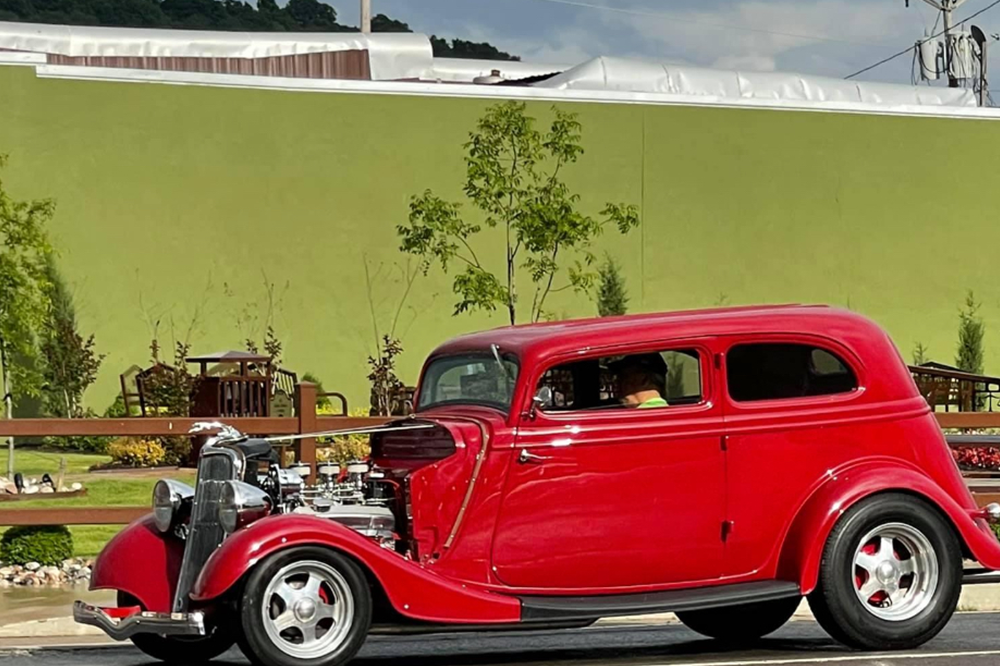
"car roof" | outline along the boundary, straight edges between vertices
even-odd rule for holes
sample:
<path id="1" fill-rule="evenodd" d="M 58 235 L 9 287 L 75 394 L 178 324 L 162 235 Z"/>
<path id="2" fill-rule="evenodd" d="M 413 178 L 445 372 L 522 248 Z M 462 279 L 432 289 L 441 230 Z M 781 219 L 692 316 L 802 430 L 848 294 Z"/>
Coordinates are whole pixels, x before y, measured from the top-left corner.
<path id="1" fill-rule="evenodd" d="M 717 308 L 571 320 L 501 327 L 459 336 L 441 345 L 432 353 L 431 357 L 474 351 L 488 350 L 492 344 L 497 344 L 503 352 L 512 353 L 529 363 L 554 355 L 609 346 L 704 336 L 731 335 L 756 333 L 803 334 L 836 339 L 860 356 L 864 355 L 855 343 L 867 340 L 881 347 L 887 342 L 887 336 L 870 320 L 851 311 L 824 305 L 790 304 Z"/>

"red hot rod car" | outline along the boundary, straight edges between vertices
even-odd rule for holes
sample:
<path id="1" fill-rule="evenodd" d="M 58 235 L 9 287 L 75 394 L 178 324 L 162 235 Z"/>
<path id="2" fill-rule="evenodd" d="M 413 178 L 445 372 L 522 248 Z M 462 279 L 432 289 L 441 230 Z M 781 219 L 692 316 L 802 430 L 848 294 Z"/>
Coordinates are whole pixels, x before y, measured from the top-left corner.
<path id="1" fill-rule="evenodd" d="M 201 452 L 196 488 L 162 480 L 154 490 L 153 514 L 127 527 L 107 545 L 95 564 L 91 587 L 119 591 L 118 608 L 75 607 L 76 617 L 163 660 L 189 662 L 212 658 L 237 642 L 252 662 L 269 666 L 331 666 L 351 660 L 371 631 L 573 627 L 607 616 L 672 611 L 693 630 L 718 639 L 749 641 L 780 628 L 805 596 L 820 624 L 837 640 L 860 649 L 912 648 L 934 637 L 951 618 L 963 583 L 995 579 L 1000 547 L 988 523 L 1000 520 L 1000 505 L 977 509 L 935 420 L 889 337 L 868 319 L 829 307 L 778 306 L 669 313 L 509 327 L 458 337 L 435 350 L 423 368 L 413 415 L 373 430 L 370 460 L 351 466 L 345 478 L 320 468 L 330 482 L 305 489 L 300 477 L 275 465 L 270 443 L 223 430 Z M 965 559 L 978 561 L 980 569 L 963 569 Z"/>

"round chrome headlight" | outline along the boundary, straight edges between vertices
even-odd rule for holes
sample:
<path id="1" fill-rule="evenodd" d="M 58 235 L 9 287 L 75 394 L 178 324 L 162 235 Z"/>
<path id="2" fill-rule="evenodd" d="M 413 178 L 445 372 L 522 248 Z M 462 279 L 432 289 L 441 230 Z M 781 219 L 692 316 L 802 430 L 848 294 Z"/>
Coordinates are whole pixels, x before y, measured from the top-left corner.
<path id="1" fill-rule="evenodd" d="M 224 484 L 219 504 L 219 510 L 218 514 L 220 525 L 226 533 L 230 534 L 243 527 L 270 514 L 271 508 L 271 500 L 267 493 L 259 488 L 240 481 L 231 481 Z"/>
<path id="2" fill-rule="evenodd" d="M 154 486 L 152 502 L 155 526 L 162 532 L 166 533 L 171 529 L 178 514 L 185 500 L 193 498 L 195 490 L 188 485 L 171 479 L 161 479 Z"/>

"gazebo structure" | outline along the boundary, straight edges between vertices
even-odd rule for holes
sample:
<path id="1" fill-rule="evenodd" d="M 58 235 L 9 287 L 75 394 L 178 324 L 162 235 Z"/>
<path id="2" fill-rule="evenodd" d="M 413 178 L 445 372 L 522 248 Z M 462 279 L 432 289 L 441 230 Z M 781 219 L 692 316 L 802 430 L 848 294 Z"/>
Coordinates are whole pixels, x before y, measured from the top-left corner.
<path id="1" fill-rule="evenodd" d="M 269 417 L 273 382 L 271 360 L 270 356 L 241 351 L 226 351 L 187 358 L 186 362 L 199 364 L 199 374 L 192 394 L 190 414 L 195 417 Z"/>
<path id="2" fill-rule="evenodd" d="M 917 366 L 910 366 L 910 370 L 920 392 L 933 409 L 943 408 L 946 412 L 954 410 L 961 412 L 984 411 L 993 412 L 995 407 L 1000 407 L 1000 378 L 964 372 L 952 366 L 935 362 L 928 362 Z"/>

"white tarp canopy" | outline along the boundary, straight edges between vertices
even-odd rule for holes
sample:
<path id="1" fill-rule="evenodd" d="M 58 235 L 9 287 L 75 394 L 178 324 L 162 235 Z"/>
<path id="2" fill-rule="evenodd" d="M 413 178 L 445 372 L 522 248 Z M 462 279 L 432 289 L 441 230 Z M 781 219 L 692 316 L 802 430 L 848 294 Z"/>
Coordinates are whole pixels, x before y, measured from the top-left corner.
<path id="1" fill-rule="evenodd" d="M 428 36 L 415 33 L 261 33 L 65 26 L 9 22 L 0 22 L 0 49 L 72 56 L 256 58 L 352 50 L 368 50 L 372 80 L 427 79 L 433 70 L 433 54 Z"/>
<path id="2" fill-rule="evenodd" d="M 564 90 L 597 90 L 706 96 L 718 98 L 770 100 L 794 100 L 812 102 L 840 102 L 885 105 L 947 106 L 976 107 L 977 101 L 972 91 L 967 89 L 863 82 L 788 73 L 727 71 L 633 59 L 598 57 L 546 80 L 532 85 L 537 88 Z"/>
<path id="3" fill-rule="evenodd" d="M 502 61 L 456 58 L 433 58 L 433 73 L 430 78 L 434 80 L 453 82 L 472 82 L 475 78 L 490 75 L 492 71 L 499 70 L 502 78 L 509 80 L 513 80 L 537 76 L 556 74 L 571 69 L 573 65 L 563 64 L 529 63 L 514 61 Z"/>

